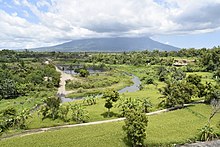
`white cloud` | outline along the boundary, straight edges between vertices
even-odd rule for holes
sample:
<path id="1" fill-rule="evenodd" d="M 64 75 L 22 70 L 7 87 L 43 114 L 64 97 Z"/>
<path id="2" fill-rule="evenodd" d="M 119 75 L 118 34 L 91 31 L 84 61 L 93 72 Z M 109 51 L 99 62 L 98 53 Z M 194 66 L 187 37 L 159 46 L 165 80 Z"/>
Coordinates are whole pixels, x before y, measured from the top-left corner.
<path id="1" fill-rule="evenodd" d="M 40 8 L 41 7 L 45 7 L 43 6 L 49 7 L 51 5 L 45 0 L 39 0 L 39 2 L 38 0 L 36 4 L 38 8 L 39 7 Z"/>
<path id="2" fill-rule="evenodd" d="M 49 2 L 46 0 L 40 0 L 35 3 L 25 0 L 12 0 L 17 7 L 28 8 L 34 14 L 29 14 L 26 10 L 22 10 L 22 13 L 26 15 L 26 19 L 18 17 L 20 15 L 12 15 L 0 10 L 0 20 L 1 34 L 0 39 L 6 41 L 0 43 L 0 47 L 7 45 L 11 41 L 11 46 L 16 45 L 19 47 L 35 47 L 54 44 L 74 39 L 90 37 L 121 36 L 157 35 L 164 34 L 190 34 L 211 32 L 219 29 L 220 23 L 220 19 L 217 14 L 220 14 L 220 0 L 163 0 L 156 1 L 152 0 L 98 0 L 52 0 Z M 28 20 L 34 15 L 39 19 L 39 23 L 34 23 Z"/>
<path id="3" fill-rule="evenodd" d="M 14 4 L 16 5 L 20 5 L 20 1 L 18 0 L 13 0 Z"/>

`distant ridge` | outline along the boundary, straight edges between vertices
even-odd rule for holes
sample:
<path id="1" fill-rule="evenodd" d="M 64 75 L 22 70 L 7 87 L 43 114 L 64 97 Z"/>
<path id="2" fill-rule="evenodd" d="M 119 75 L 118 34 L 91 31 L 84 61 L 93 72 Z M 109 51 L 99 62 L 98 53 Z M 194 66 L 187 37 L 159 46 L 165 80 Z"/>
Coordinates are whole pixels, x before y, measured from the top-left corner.
<path id="1" fill-rule="evenodd" d="M 36 51 L 50 51 L 69 52 L 121 52 L 136 51 L 151 50 L 155 50 L 155 49 L 159 50 L 168 51 L 179 50 L 179 48 L 169 45 L 158 42 L 153 40 L 148 37 L 131 37 L 133 38 L 127 37 L 118 37 L 114 38 L 99 38 L 85 39 L 75 40 L 61 44 L 55 46 L 36 48 L 31 49 L 29 50 Z"/>

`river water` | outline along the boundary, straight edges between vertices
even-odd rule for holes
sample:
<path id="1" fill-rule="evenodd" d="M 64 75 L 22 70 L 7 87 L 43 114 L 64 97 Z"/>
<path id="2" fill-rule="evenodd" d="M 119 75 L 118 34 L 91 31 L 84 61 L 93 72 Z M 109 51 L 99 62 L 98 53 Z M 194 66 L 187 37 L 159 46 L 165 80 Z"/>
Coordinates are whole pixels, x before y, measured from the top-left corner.
<path id="1" fill-rule="evenodd" d="M 139 90 L 140 90 L 141 81 L 140 80 L 137 76 L 133 75 L 131 76 L 133 76 L 132 81 L 134 84 L 130 86 L 128 86 L 118 91 L 120 93 L 131 92 L 135 92 Z M 75 98 L 67 98 L 63 95 L 59 95 L 59 96 L 61 99 L 62 103 L 66 102 L 70 102 L 78 100 L 83 99 L 83 97 Z M 64 70 L 65 73 L 75 75 L 73 74 L 77 74 L 73 71 L 69 70 Z M 101 71 L 97 70 L 90 70 L 92 69 L 89 70 L 90 74 L 98 73 Z"/>

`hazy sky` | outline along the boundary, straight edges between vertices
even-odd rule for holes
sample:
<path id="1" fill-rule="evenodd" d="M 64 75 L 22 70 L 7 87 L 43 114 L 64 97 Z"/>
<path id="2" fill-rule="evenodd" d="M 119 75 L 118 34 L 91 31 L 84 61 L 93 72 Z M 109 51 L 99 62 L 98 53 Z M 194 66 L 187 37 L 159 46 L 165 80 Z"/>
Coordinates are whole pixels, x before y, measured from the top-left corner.
<path id="1" fill-rule="evenodd" d="M 28 48 L 45 46 L 58 44 L 64 42 L 75 39 L 97 37 L 122 36 L 148 36 L 158 41 L 179 47 L 184 48 L 194 47 L 198 48 L 205 47 L 211 47 L 220 45 L 220 0 L 0 0 L 0 48 Z"/>

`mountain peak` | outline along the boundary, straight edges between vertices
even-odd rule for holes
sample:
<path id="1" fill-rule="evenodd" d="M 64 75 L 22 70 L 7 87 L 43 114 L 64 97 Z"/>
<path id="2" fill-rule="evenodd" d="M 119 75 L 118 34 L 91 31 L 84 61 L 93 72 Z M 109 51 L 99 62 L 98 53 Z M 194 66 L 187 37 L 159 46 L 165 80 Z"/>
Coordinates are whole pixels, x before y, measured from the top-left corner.
<path id="1" fill-rule="evenodd" d="M 70 52 L 122 52 L 135 51 L 152 50 L 156 50 L 154 49 L 160 50 L 164 50 L 169 51 L 174 50 L 178 50 L 178 48 L 176 47 L 161 43 L 153 40 L 148 37 L 113 37 L 111 38 L 92 38 L 86 39 L 72 40 L 72 41 L 61 44 L 55 46 L 47 47 L 32 49 L 34 51 L 51 51 Z"/>

